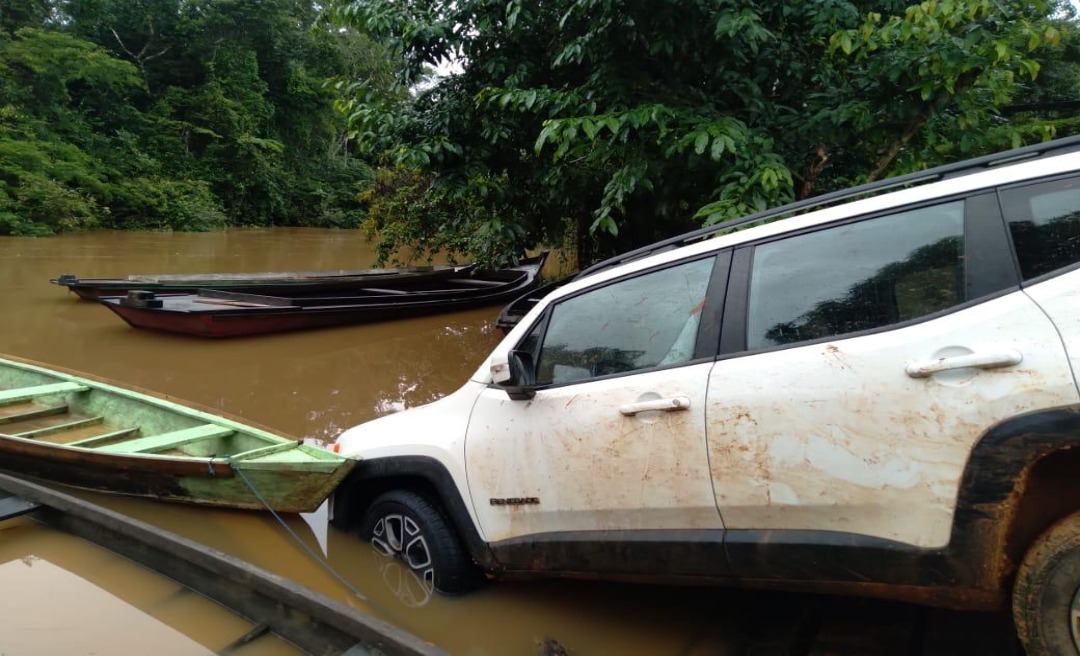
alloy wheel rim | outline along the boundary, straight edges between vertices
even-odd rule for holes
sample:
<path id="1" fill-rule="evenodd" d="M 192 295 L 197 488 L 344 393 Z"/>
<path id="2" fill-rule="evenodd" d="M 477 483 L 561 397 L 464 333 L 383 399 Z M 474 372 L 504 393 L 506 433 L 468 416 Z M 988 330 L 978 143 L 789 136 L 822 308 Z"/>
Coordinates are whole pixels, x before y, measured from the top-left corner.
<path id="1" fill-rule="evenodd" d="M 381 555 L 393 557 L 403 562 L 417 575 L 424 587 L 434 590 L 435 569 L 430 549 L 419 526 L 412 518 L 400 513 L 391 513 L 380 518 L 374 528 L 370 543 Z"/>

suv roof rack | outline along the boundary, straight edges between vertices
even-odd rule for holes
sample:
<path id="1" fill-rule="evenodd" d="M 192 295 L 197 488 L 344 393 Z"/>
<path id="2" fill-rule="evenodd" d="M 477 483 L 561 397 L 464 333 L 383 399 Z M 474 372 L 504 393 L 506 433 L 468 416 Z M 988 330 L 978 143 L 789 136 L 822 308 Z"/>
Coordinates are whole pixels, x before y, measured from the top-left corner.
<path id="1" fill-rule="evenodd" d="M 808 198 L 747 216 L 729 220 L 669 238 L 596 263 L 582 270 L 575 278 L 579 278 L 657 253 L 675 249 L 705 238 L 724 230 L 795 214 L 842 200 L 850 200 L 857 196 L 874 195 L 895 188 L 925 184 L 1023 160 L 1035 159 L 1080 149 L 1080 135 L 1076 135 L 1022 147 L 881 180 Z"/>

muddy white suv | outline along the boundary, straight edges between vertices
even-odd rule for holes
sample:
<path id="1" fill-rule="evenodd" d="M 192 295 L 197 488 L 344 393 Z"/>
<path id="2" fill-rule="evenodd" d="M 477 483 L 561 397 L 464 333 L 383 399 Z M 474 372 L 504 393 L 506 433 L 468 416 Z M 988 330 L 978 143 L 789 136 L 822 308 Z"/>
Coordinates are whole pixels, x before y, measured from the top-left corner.
<path id="1" fill-rule="evenodd" d="M 435 403 L 371 421 L 344 432 L 337 448 L 364 459 L 333 500 L 334 522 L 355 525 L 382 553 L 400 556 L 431 588 L 461 593 L 483 577 L 549 575 L 672 582 L 717 582 L 886 597 L 959 608 L 992 609 L 1011 603 L 1020 636 L 1031 654 L 1078 653 L 1080 642 L 1080 447 L 1080 396 L 1074 371 L 1080 357 L 1080 139 L 1065 139 L 885 181 L 681 236 L 592 267 L 536 304 L 463 387 Z"/>

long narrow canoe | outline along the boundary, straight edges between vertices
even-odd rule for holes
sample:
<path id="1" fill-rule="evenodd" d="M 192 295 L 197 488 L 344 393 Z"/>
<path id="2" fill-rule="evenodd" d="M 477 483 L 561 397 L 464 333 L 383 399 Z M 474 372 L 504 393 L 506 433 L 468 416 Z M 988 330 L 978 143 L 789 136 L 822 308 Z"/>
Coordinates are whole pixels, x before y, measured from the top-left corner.
<path id="1" fill-rule="evenodd" d="M 436 280 L 419 281 L 403 279 L 365 288 L 359 293 L 346 296 L 299 294 L 273 296 L 201 290 L 198 294 L 160 297 L 150 292 L 132 291 L 126 297 L 100 299 L 103 304 L 134 327 L 205 337 L 234 337 L 357 323 L 389 320 L 456 311 L 504 303 L 535 287 L 547 256 L 546 252 L 538 256 L 522 260 L 517 266 L 489 271 L 472 271 Z"/>
<path id="2" fill-rule="evenodd" d="M 94 300 L 109 297 L 123 296 L 132 290 L 150 291 L 160 295 L 193 293 L 201 288 L 246 293 L 268 294 L 289 293 L 316 293 L 355 289 L 400 279 L 419 280 L 434 280 L 460 274 L 471 269 L 476 265 L 432 265 L 418 267 L 284 272 L 181 274 L 134 274 L 121 278 L 80 278 L 72 274 L 65 274 L 50 280 L 51 283 L 66 287 L 80 298 Z"/>
<path id="3" fill-rule="evenodd" d="M 495 323 L 496 327 L 505 333 L 509 333 L 536 304 L 552 292 L 575 279 L 576 275 L 570 275 L 560 279 L 549 281 L 525 293 L 513 300 L 500 311 Z"/>
<path id="4" fill-rule="evenodd" d="M 0 470 L 96 491 L 229 508 L 264 509 L 264 502 L 278 512 L 310 512 L 317 508 L 351 469 L 355 461 L 245 423 L 185 405 L 149 393 L 139 392 L 71 373 L 57 371 L 10 357 L 0 358 Z"/>

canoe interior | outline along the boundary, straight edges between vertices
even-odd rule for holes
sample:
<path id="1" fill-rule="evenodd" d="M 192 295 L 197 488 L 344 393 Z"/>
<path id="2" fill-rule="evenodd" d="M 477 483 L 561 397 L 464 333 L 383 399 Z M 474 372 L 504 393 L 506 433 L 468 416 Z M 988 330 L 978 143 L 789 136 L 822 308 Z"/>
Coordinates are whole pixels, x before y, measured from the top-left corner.
<path id="1" fill-rule="evenodd" d="M 298 512 L 314 509 L 350 469 L 352 462 L 336 454 L 232 420 L 140 393 L 0 357 L 0 468 L 89 489 L 232 507 L 258 508 L 259 502 L 234 475 L 238 468 L 283 511 Z"/>
<path id="2" fill-rule="evenodd" d="M 72 445 L 118 453 L 157 453 L 201 458 L 213 455 L 224 458 L 275 444 L 291 444 L 290 440 L 260 431 L 223 424 L 216 418 L 210 421 L 195 414 L 175 412 L 158 405 L 149 405 L 138 399 L 74 382 L 66 386 L 56 384 L 70 381 L 35 372 L 0 366 L 0 433 L 60 445 Z M 164 440 L 155 445 L 144 441 L 157 435 L 177 435 L 175 440 Z M 216 428 L 184 437 L 179 432 L 210 425 Z M 143 445 L 123 449 L 124 444 Z M 315 459 L 305 453 L 304 459 Z"/>
<path id="3" fill-rule="evenodd" d="M 475 268 L 475 264 L 463 265 L 435 265 L 412 267 L 357 270 L 343 270 L 280 272 L 186 274 L 134 274 L 119 278 L 80 278 L 73 274 L 65 274 L 50 280 L 54 284 L 66 287 L 81 298 L 92 300 L 123 295 L 132 290 L 152 291 L 164 295 L 190 293 L 202 288 L 265 293 L 315 292 L 338 289 L 355 289 L 386 282 L 434 280 L 465 273 Z"/>
<path id="4" fill-rule="evenodd" d="M 428 273 L 453 268 L 449 266 L 419 266 L 415 267 L 350 270 L 343 269 L 333 270 L 283 272 L 212 273 L 206 274 L 130 274 L 121 281 L 148 283 L 166 283 L 170 282 L 187 283 L 198 283 L 219 281 L 230 282 L 277 280 L 309 280 L 315 278 L 339 278 L 343 277 L 356 278 L 392 276 L 398 275 Z M 83 282 L 91 282 L 95 279 L 89 279 Z"/>
<path id="5" fill-rule="evenodd" d="M 199 290 L 196 294 L 169 299 L 170 309 L 185 309 L 191 311 L 215 311 L 220 309 L 254 307 L 303 307 L 308 308 L 344 306 L 415 303 L 453 299 L 466 299 L 472 297 L 482 297 L 493 289 L 502 288 L 525 281 L 531 274 L 523 271 L 500 279 L 450 279 L 437 283 L 375 287 L 364 289 L 362 293 L 347 295 L 298 294 L 274 296 L 213 290 Z"/>

